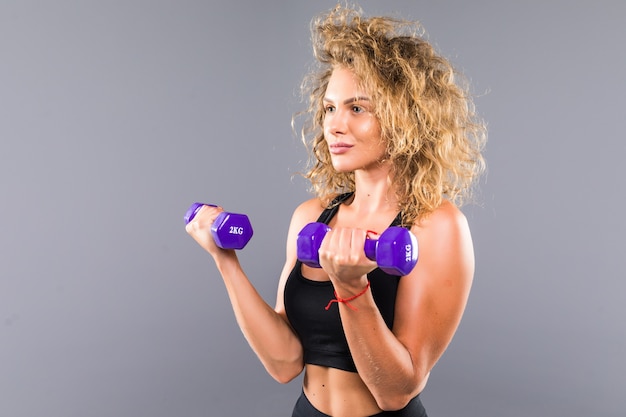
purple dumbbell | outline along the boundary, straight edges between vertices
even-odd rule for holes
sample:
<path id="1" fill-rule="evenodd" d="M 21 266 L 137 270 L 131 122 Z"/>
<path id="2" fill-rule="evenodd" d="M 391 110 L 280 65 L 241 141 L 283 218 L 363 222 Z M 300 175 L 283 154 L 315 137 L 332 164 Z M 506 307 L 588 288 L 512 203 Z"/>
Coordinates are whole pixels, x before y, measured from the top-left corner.
<path id="1" fill-rule="evenodd" d="M 411 272 L 417 262 L 418 256 L 418 246 L 416 237 L 407 229 L 402 227 L 390 227 L 382 233 L 378 239 L 366 239 L 364 247 L 365 254 L 367 258 L 376 262 L 379 268 L 390 275 L 403 276 Z M 319 268 L 319 251 L 323 238 L 331 228 L 324 223 L 314 222 L 307 225 L 301 230 L 297 237 L 297 257 L 304 264 L 310 267 Z"/>
<path id="2" fill-rule="evenodd" d="M 226 212 L 221 212 L 214 221 L 211 227 L 211 233 L 218 247 L 225 249 L 242 249 L 249 241 L 254 233 L 250 222 L 247 216 L 243 214 L 230 213 Z M 194 203 L 188 209 L 184 217 L 185 223 L 189 223 L 195 216 L 202 206 L 209 206 L 216 207 L 214 204 Z"/>

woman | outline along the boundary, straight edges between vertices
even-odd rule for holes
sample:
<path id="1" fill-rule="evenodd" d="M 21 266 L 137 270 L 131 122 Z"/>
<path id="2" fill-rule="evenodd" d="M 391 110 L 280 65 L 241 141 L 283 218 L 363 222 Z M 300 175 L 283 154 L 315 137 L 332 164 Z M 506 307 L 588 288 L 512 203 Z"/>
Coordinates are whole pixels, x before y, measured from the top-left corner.
<path id="1" fill-rule="evenodd" d="M 219 249 L 211 238 L 210 225 L 222 209 L 205 206 L 187 226 L 188 233 L 212 255 L 225 283 L 235 314 L 243 334 L 269 373 L 279 382 L 286 383 L 305 371 L 302 392 L 292 416 L 426 416 L 419 395 L 427 383 L 430 372 L 449 344 L 461 320 L 473 280 L 474 260 L 470 230 L 459 207 L 484 167 L 481 151 L 485 136 L 483 125 L 475 115 L 467 90 L 455 80 L 455 70 L 420 37 L 418 24 L 385 18 L 364 18 L 359 11 L 339 6 L 313 22 L 314 52 L 320 67 L 302 85 L 309 98 L 308 122 L 303 128 L 303 139 L 311 147 L 312 164 L 307 174 L 317 197 L 302 203 L 293 214 L 287 238 L 286 261 L 279 283 L 276 304 L 273 309 L 261 298 L 244 273 L 234 251 Z M 419 242 L 419 262 L 409 274 L 398 278 L 384 273 L 363 253 L 364 241 L 381 233 L 392 224 L 409 228 Z M 298 232 L 313 220 L 327 223 L 331 228 L 322 241 L 319 256 L 321 269 L 308 267 L 297 260 L 296 243 Z"/>

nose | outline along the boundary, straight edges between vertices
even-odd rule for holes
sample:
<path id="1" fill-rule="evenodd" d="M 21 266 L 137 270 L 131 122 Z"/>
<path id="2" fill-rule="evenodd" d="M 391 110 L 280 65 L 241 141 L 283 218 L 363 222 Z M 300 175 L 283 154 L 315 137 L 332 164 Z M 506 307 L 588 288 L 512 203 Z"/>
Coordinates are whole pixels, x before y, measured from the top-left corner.
<path id="1" fill-rule="evenodd" d="M 335 109 L 334 113 L 327 113 L 325 117 L 324 122 L 326 128 L 326 132 L 334 136 L 341 136 L 347 132 L 347 116 L 346 112 L 339 109 Z"/>

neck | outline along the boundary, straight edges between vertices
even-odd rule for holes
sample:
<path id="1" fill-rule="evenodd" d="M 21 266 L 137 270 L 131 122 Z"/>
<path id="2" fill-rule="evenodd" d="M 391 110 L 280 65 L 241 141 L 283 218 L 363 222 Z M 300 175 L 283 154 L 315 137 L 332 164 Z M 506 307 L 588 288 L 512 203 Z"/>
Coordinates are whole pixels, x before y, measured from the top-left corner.
<path id="1" fill-rule="evenodd" d="M 355 189 L 354 198 L 351 205 L 355 210 L 364 213 L 369 213 L 391 211 L 396 212 L 398 209 L 398 200 L 390 178 L 388 169 L 367 172 L 361 171 L 355 172 Z"/>

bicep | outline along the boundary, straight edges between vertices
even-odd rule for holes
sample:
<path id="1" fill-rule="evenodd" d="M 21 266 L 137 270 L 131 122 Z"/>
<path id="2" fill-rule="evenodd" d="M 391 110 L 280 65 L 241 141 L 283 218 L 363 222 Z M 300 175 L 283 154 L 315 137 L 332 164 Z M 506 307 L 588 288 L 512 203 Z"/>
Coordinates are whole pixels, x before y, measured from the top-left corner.
<path id="1" fill-rule="evenodd" d="M 474 258 L 471 237 L 464 217 L 456 218 L 436 223 L 425 230 L 417 230 L 420 251 L 418 263 L 412 272 L 401 279 L 396 300 L 396 312 L 393 331 L 397 338 L 410 351 L 415 367 L 428 372 L 447 348 L 458 327 L 468 299 L 474 272 Z"/>

